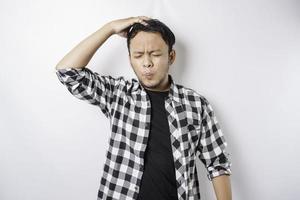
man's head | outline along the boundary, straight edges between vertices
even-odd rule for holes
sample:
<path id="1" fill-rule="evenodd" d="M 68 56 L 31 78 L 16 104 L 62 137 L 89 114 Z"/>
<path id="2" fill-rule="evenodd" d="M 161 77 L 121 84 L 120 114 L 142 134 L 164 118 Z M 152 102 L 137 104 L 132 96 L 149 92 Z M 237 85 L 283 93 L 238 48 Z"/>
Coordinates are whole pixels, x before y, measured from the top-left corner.
<path id="1" fill-rule="evenodd" d="M 171 30 L 163 23 L 156 19 L 151 19 L 146 21 L 148 25 L 144 26 L 143 24 L 137 23 L 133 24 L 128 31 L 127 36 L 127 44 L 129 55 L 130 62 L 133 69 L 138 78 L 141 83 L 146 89 L 158 91 L 169 90 L 169 83 L 168 76 L 169 66 L 174 62 L 176 54 L 173 48 L 175 41 L 175 37 Z"/>

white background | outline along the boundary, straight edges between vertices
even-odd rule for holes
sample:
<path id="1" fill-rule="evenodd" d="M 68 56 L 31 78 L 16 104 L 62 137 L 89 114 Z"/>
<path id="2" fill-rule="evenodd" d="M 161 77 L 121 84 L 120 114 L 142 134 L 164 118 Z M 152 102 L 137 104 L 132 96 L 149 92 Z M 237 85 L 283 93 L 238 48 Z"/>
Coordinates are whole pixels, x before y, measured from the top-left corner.
<path id="1" fill-rule="evenodd" d="M 177 83 L 194 89 L 208 98 L 214 108 L 228 143 L 228 150 L 232 155 L 232 172 L 231 181 L 234 200 L 299 200 L 300 170 L 299 154 L 300 114 L 299 100 L 300 70 L 300 2 L 295 0 L 226 0 L 200 0 L 186 1 L 160 0 L 150 1 L 84 0 L 21 1 L 0 1 L 0 51 L 1 55 L 0 94 L 0 200 L 83 200 L 96 200 L 110 132 L 109 122 L 97 107 L 85 103 L 73 97 L 59 81 L 54 71 L 55 66 L 61 58 L 83 39 L 111 20 L 133 16 L 144 15 L 159 19 L 170 27 L 176 37 L 175 49 L 177 53 L 175 64 L 171 66 L 171 73 Z M 115 76 L 122 75 L 129 78 L 136 77 L 129 63 L 125 38 L 114 35 L 98 50 L 89 64 L 89 68 L 102 74 Z M 202 199 L 215 199 L 213 188 L 202 165 L 198 159 L 197 165 L 200 174 Z"/>

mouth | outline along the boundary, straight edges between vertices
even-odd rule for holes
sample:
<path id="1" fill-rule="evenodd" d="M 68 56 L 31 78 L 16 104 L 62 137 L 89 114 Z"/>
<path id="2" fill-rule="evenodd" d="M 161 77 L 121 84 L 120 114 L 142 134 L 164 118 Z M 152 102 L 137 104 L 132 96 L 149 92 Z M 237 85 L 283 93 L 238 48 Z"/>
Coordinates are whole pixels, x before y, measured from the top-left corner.
<path id="1" fill-rule="evenodd" d="M 148 77 L 150 77 L 154 75 L 153 73 L 144 73 L 143 76 Z"/>
<path id="2" fill-rule="evenodd" d="M 153 76 L 155 74 L 150 72 L 149 72 L 145 72 L 144 71 L 143 76 Z"/>

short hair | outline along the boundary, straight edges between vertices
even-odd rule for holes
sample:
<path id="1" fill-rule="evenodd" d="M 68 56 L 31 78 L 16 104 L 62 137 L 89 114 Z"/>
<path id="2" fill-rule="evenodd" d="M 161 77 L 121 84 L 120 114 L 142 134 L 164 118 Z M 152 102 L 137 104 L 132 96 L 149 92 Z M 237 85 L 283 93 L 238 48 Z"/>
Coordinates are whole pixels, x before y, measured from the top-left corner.
<path id="1" fill-rule="evenodd" d="M 168 46 L 168 49 L 169 53 L 170 53 L 175 43 L 175 36 L 168 26 L 167 26 L 162 22 L 157 19 L 149 19 L 151 20 L 146 20 L 144 21 L 148 24 L 146 26 L 140 23 L 135 23 L 127 28 L 127 46 L 129 54 L 130 52 L 130 41 L 135 37 L 137 33 L 141 31 L 148 32 L 154 32 L 160 33 L 160 34 L 162 38 Z"/>

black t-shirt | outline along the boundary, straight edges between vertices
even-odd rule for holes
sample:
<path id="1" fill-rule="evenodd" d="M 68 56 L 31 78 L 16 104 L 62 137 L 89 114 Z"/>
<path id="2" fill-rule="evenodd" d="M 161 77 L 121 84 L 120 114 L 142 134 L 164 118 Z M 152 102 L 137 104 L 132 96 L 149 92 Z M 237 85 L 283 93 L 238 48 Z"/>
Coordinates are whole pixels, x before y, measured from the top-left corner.
<path id="1" fill-rule="evenodd" d="M 146 89 L 151 101 L 151 123 L 149 137 L 144 159 L 144 170 L 140 187 L 140 191 L 137 200 L 174 200 L 178 199 L 177 194 L 177 190 L 175 174 L 175 170 L 172 152 L 170 136 L 170 132 L 165 109 L 165 97 L 168 95 L 169 91 L 151 91 Z"/>

